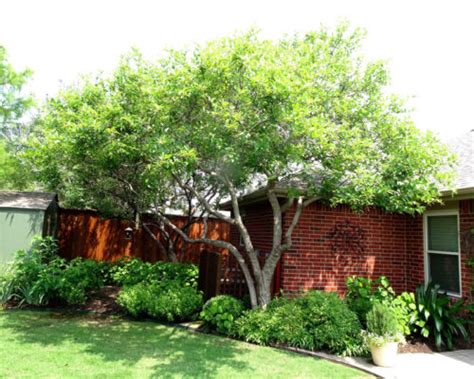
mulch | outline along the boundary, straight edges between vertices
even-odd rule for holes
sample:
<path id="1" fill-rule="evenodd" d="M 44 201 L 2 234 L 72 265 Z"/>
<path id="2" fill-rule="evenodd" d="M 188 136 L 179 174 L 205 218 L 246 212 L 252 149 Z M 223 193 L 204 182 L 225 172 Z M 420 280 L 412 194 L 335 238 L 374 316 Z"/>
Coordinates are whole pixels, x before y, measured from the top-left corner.
<path id="1" fill-rule="evenodd" d="M 92 312 L 97 314 L 106 315 L 120 315 L 124 314 L 123 308 L 118 304 L 116 302 L 117 297 L 121 287 L 115 286 L 103 286 L 100 290 L 91 292 L 88 299 L 85 304 L 80 305 L 72 306 L 72 308 L 79 311 L 88 312 Z"/>
<path id="2" fill-rule="evenodd" d="M 51 304 L 47 307 L 41 307 L 29 305 L 20 307 L 23 309 L 31 309 L 35 310 L 39 309 L 44 310 L 53 310 L 56 312 L 62 312 L 69 313 L 73 312 L 84 313 L 92 313 L 98 315 L 102 315 L 106 316 L 111 315 L 125 315 L 125 311 L 116 301 L 120 288 L 117 286 L 105 286 L 96 291 L 91 291 L 88 295 L 88 300 L 83 304 L 74 305 L 56 304 Z M 14 300 L 7 304 L 6 309 L 18 309 L 18 303 Z"/>

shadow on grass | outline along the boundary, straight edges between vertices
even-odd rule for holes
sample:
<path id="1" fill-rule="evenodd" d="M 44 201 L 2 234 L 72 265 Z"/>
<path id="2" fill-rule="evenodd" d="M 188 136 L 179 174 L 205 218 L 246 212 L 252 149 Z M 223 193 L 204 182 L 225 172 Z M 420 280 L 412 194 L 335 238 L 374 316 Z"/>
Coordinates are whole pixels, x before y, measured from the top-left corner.
<path id="1" fill-rule="evenodd" d="M 87 315 L 75 315 L 46 312 L 14 311 L 0 312 L 0 329 L 18 342 L 28 344 L 37 344 L 48 347 L 69 344 L 79 345 L 80 350 L 88 354 L 98 355 L 104 361 L 115 362 L 128 366 L 135 366 L 140 360 L 149 361 L 153 370 L 153 377 L 165 378 L 178 376 L 183 377 L 215 377 L 216 369 L 225 366 L 237 371 L 248 369 L 247 363 L 235 359 L 250 349 L 245 345 L 228 339 L 194 333 L 150 322 L 125 321 L 120 319 L 92 317 Z"/>

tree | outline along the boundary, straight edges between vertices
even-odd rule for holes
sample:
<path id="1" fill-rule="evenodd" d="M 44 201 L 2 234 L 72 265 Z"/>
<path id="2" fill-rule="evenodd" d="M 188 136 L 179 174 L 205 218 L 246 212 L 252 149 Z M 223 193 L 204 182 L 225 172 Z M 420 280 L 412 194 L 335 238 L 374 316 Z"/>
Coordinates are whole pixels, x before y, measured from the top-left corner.
<path id="1" fill-rule="evenodd" d="M 8 61 L 6 49 L 0 45 L 0 139 L 3 139 L 10 143 L 18 144 L 28 136 L 29 132 L 28 124 L 22 123 L 22 118 L 25 114 L 33 105 L 33 99 L 29 96 L 25 96 L 22 92 L 24 86 L 31 76 L 31 70 L 16 71 Z"/>
<path id="2" fill-rule="evenodd" d="M 43 116 L 44 133 L 34 151 L 40 178 L 52 188 L 58 189 L 68 198 L 103 209 L 117 209 L 116 199 L 121 198 L 124 210 L 152 209 L 159 224 L 191 243 L 205 243 L 229 250 L 237 259 L 247 282 L 252 306 L 266 306 L 270 299 L 270 285 L 278 260 L 292 245 L 292 233 L 305 207 L 318 199 L 334 205 L 345 203 L 357 211 L 373 205 L 392 212 L 420 213 L 426 205 L 438 201 L 439 185 L 449 184 L 453 158 L 432 134 L 421 132 L 414 127 L 401 99 L 387 93 L 388 73 L 382 62 L 367 63 L 359 53 L 362 33 L 342 25 L 332 32 L 325 30 L 275 41 L 263 40 L 253 31 L 230 38 L 224 38 L 189 50 L 173 51 L 156 64 L 148 63 L 135 53 L 126 58 L 111 78 L 97 78 L 78 88 L 71 88 L 50 103 Z M 251 187 L 264 190 L 273 211 L 273 243 L 265 262 L 261 265 L 240 211 L 239 200 Z M 166 209 L 179 207 L 202 214 L 205 224 L 208 217 L 215 217 L 229 223 L 239 231 L 244 246 L 240 249 L 228 242 L 208 239 L 206 227 L 201 238 L 192 239 L 166 216 Z M 220 203 L 227 199 L 233 208 L 230 215 L 220 210 Z M 291 216 L 290 224 L 285 229 L 281 221 L 286 211 Z"/>
<path id="3" fill-rule="evenodd" d="M 31 178 L 28 169 L 16 156 L 9 151 L 7 145 L 0 140 L 0 190 L 22 190 L 31 188 Z"/>
<path id="4" fill-rule="evenodd" d="M 0 46 L 0 164 L 0 189 L 25 189 L 31 187 L 31 182 L 28 171 L 18 154 L 24 145 L 30 133 L 32 123 L 26 123 L 21 119 L 33 105 L 32 98 L 23 94 L 23 88 L 31 75 L 30 70 L 16 71 L 8 61 L 6 51 L 4 47 Z"/>

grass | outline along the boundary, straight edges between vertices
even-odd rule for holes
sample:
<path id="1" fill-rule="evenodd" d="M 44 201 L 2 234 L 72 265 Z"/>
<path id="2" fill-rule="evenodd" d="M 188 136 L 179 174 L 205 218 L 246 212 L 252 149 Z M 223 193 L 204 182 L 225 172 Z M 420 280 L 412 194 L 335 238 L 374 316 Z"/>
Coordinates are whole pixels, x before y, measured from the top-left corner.
<path id="1" fill-rule="evenodd" d="M 0 378 L 194 378 L 329 378 L 365 378 L 370 376 L 362 372 L 326 361 L 266 347 L 261 347 L 216 336 L 205 335 L 151 322 L 128 321 L 117 318 L 100 318 L 88 315 L 67 314 L 31 311 L 0 311 Z"/>

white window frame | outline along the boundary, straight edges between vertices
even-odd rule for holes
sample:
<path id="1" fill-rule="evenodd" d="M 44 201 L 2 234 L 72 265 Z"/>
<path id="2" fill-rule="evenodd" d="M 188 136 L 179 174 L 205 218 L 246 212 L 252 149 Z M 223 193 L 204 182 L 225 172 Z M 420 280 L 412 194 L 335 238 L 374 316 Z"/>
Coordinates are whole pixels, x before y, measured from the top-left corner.
<path id="1" fill-rule="evenodd" d="M 461 253 L 460 228 L 460 224 L 459 209 L 447 209 L 445 210 L 438 210 L 426 211 L 423 216 L 424 245 L 424 268 L 425 285 L 427 285 L 429 281 L 429 259 L 428 254 L 454 255 L 458 255 L 459 279 L 459 293 L 456 293 L 448 291 L 441 291 L 446 292 L 449 296 L 458 298 L 462 297 L 462 276 Z M 434 251 L 428 249 L 428 217 L 433 216 L 451 216 L 453 215 L 457 216 L 458 242 L 458 252 L 452 252 Z"/>

